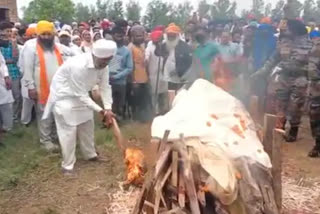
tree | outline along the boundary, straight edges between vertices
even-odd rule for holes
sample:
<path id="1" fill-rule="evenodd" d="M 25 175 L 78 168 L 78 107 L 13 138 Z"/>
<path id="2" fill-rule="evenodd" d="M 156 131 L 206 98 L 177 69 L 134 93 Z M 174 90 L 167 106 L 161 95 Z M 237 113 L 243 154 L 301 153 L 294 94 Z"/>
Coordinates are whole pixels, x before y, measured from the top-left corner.
<path id="1" fill-rule="evenodd" d="M 270 17 L 272 13 L 272 5 L 273 4 L 269 3 L 265 6 L 265 9 L 264 16 Z"/>
<path id="2" fill-rule="evenodd" d="M 305 0 L 303 7 L 303 19 L 308 22 L 309 21 L 313 20 L 313 19 L 317 18 L 317 10 L 316 5 L 314 1 L 315 0 Z"/>
<path id="3" fill-rule="evenodd" d="M 123 19 L 124 15 L 123 6 L 123 2 L 121 0 L 117 0 L 113 2 L 108 12 L 108 15 L 109 19 L 114 21 L 119 19 Z"/>
<path id="4" fill-rule="evenodd" d="M 141 17 L 141 11 L 142 9 L 138 1 L 130 0 L 128 4 L 126 6 L 126 16 L 127 20 L 138 21 L 140 21 Z"/>
<path id="5" fill-rule="evenodd" d="M 285 5 L 285 1 L 283 0 L 279 0 L 276 5 L 274 9 L 272 10 L 271 14 L 271 18 L 274 20 L 278 20 L 282 19 L 284 14 L 283 13 L 283 9 Z"/>
<path id="6" fill-rule="evenodd" d="M 73 2 L 70 0 L 32 0 L 29 4 L 25 9 L 24 14 L 24 21 L 29 22 L 29 23 L 34 21 L 41 20 L 47 20 L 51 21 L 58 20 L 64 23 L 69 23 L 72 21 L 75 14 L 75 10 Z"/>
<path id="7" fill-rule="evenodd" d="M 75 8 L 75 18 L 77 22 L 80 22 L 87 21 L 90 16 L 90 10 L 88 6 L 84 6 L 82 3 L 78 3 Z"/>
<path id="8" fill-rule="evenodd" d="M 166 2 L 162 2 L 161 0 L 151 0 L 147 6 L 146 13 L 144 17 L 143 18 L 143 22 L 147 27 L 151 29 L 155 27 L 157 25 L 167 25 L 173 21 L 173 5 Z"/>
<path id="9" fill-rule="evenodd" d="M 230 0 L 219 0 L 215 2 L 214 2 L 212 6 L 211 7 L 211 14 L 212 18 L 217 19 L 231 19 L 235 17 L 236 17 L 236 10 L 237 6 L 236 2 L 232 2 L 231 4 Z"/>
<path id="10" fill-rule="evenodd" d="M 173 14 L 174 16 L 174 22 L 178 25 L 182 27 L 185 26 L 186 22 L 190 19 L 193 8 L 190 2 L 188 1 L 186 1 L 186 2 L 178 4 L 178 6 L 174 8 L 175 13 Z"/>
<path id="11" fill-rule="evenodd" d="M 207 0 L 201 0 L 199 3 L 198 7 L 198 11 L 200 18 L 205 17 L 208 13 L 210 9 L 210 5 L 207 2 Z"/>
<path id="12" fill-rule="evenodd" d="M 255 16 L 255 18 L 259 20 L 263 17 L 264 11 L 264 1 L 262 0 L 253 0 L 252 3 L 252 9 L 251 13 Z"/>
<path id="13" fill-rule="evenodd" d="M 97 0 L 96 5 L 96 10 L 97 8 L 96 12 L 98 17 L 102 19 L 108 17 L 108 8 L 110 8 L 111 4 L 111 0 Z"/>
<path id="14" fill-rule="evenodd" d="M 95 6 L 94 5 L 90 5 L 89 12 L 90 10 L 90 16 L 86 18 L 88 19 L 86 20 L 92 19 L 96 20 L 98 17 L 97 11 Z"/>
<path id="15" fill-rule="evenodd" d="M 283 10 L 284 10 L 284 14 L 285 18 L 292 19 L 296 19 L 294 18 L 300 17 L 301 13 L 302 9 L 303 11 L 303 6 L 301 2 L 297 0 L 288 0 L 288 1 Z"/>
<path id="16" fill-rule="evenodd" d="M 241 12 L 241 18 L 242 18 L 246 19 L 250 13 L 251 12 L 245 9 L 244 8 Z"/>

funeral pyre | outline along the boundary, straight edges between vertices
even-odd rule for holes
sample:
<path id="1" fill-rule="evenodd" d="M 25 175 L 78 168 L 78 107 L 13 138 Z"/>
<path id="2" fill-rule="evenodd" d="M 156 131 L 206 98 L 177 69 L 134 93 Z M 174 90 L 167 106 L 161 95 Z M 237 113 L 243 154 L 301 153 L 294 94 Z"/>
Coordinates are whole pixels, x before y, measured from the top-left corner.
<path id="1" fill-rule="evenodd" d="M 196 214 L 200 213 L 233 214 L 279 214 L 276 204 L 272 185 L 271 162 L 262 145 L 256 133 L 256 128 L 249 114 L 241 104 L 233 97 L 221 89 L 204 80 L 197 80 L 189 89 L 180 91 L 175 99 L 171 110 L 166 115 L 155 118 L 152 125 L 152 141 L 157 159 L 155 164 L 148 173 L 133 213 L 189 213 Z"/>

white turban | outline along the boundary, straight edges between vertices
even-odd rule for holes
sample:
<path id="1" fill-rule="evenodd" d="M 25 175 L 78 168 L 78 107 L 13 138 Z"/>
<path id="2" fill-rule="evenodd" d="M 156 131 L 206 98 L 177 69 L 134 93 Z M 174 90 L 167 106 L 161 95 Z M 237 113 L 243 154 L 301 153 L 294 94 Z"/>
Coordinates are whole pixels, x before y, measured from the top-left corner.
<path id="1" fill-rule="evenodd" d="M 63 25 L 62 29 L 60 30 L 65 31 L 69 31 L 71 34 L 72 28 L 70 25 L 65 25 L 67 24 Z"/>
<path id="2" fill-rule="evenodd" d="M 93 46 L 92 51 L 93 55 L 99 58 L 108 58 L 115 55 L 117 50 L 117 46 L 115 42 L 113 41 L 102 39 L 100 39 L 93 43 Z"/>

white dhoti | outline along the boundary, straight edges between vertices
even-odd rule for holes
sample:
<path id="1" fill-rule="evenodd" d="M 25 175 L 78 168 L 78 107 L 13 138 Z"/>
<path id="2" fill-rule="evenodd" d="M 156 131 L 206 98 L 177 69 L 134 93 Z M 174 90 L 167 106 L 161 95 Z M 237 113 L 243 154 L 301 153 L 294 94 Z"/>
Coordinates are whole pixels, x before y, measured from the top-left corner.
<path id="1" fill-rule="evenodd" d="M 60 144 L 62 152 L 63 161 L 62 162 L 62 168 L 66 170 L 72 170 L 76 161 L 76 156 L 75 152 L 77 139 L 79 140 L 80 148 L 84 158 L 87 160 L 92 158 L 97 157 L 94 140 L 94 126 L 93 111 L 85 107 L 86 110 L 80 108 L 70 110 L 68 107 L 68 102 L 61 102 L 61 105 L 57 104 L 53 110 Z"/>
<path id="2" fill-rule="evenodd" d="M 32 111 L 35 105 L 35 104 L 34 100 L 27 98 L 23 97 L 22 107 L 21 116 L 21 122 L 23 125 L 27 125 L 31 122 L 32 118 Z"/>

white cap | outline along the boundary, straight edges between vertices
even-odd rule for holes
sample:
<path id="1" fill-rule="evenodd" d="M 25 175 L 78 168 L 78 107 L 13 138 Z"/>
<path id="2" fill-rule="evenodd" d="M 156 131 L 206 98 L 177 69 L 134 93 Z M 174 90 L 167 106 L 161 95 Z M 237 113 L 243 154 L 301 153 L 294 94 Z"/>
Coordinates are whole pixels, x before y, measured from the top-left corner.
<path id="1" fill-rule="evenodd" d="M 117 46 L 115 42 L 113 41 L 102 39 L 100 39 L 93 43 L 93 46 L 92 51 L 93 55 L 99 58 L 108 58 L 115 55 L 117 50 Z"/>
<path id="2" fill-rule="evenodd" d="M 69 25 L 65 25 L 67 24 L 63 25 L 64 26 L 60 29 L 63 31 L 67 31 L 71 32 L 72 31 L 72 27 Z"/>
<path id="3" fill-rule="evenodd" d="M 75 35 L 71 37 L 72 42 L 73 41 L 77 39 L 81 39 L 80 36 L 76 35 Z"/>
<path id="4" fill-rule="evenodd" d="M 59 37 L 63 36 L 67 36 L 71 38 L 71 36 L 69 32 L 67 31 L 60 31 L 59 33 Z"/>

